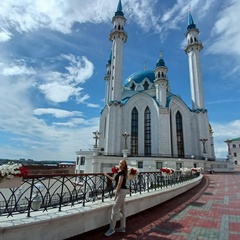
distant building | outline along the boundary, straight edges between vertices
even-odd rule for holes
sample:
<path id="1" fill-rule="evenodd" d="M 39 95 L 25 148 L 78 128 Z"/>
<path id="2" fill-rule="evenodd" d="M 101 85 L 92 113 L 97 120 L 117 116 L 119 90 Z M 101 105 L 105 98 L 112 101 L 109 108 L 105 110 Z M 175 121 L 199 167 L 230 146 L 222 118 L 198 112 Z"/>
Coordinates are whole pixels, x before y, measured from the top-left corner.
<path id="1" fill-rule="evenodd" d="M 192 105 L 191 109 L 178 95 L 170 91 L 170 82 L 167 77 L 168 69 L 161 53 L 159 59 L 156 59 L 156 65 L 151 69 L 144 69 L 131 74 L 122 84 L 123 54 L 124 44 L 127 40 L 128 36 L 125 30 L 126 19 L 122 10 L 122 5 L 121 0 L 119 0 L 116 12 L 112 20 L 113 26 L 109 38 L 112 43 L 111 54 L 106 66 L 107 71 L 104 78 L 106 86 L 105 95 L 105 105 L 101 113 L 99 131 L 94 132 L 95 143 L 93 152 L 87 151 L 81 151 L 77 152 L 76 172 L 89 172 L 104 171 L 123 158 L 127 159 L 129 164 L 134 165 L 140 169 L 145 170 L 156 170 L 163 166 L 171 166 L 177 168 L 185 165 L 192 167 L 204 164 L 202 160 L 215 160 L 213 137 L 213 132 L 208 117 L 208 112 L 205 107 L 200 55 L 203 46 L 198 37 L 199 31 L 194 22 L 191 13 L 189 12 L 187 29 L 185 34 L 186 39 L 185 53 L 187 54 L 189 63 L 189 73 Z"/>
<path id="2" fill-rule="evenodd" d="M 233 162 L 234 160 L 235 165 L 240 165 L 240 136 L 239 138 L 231 139 L 229 144 L 230 150 L 230 152 L 232 156 Z"/>

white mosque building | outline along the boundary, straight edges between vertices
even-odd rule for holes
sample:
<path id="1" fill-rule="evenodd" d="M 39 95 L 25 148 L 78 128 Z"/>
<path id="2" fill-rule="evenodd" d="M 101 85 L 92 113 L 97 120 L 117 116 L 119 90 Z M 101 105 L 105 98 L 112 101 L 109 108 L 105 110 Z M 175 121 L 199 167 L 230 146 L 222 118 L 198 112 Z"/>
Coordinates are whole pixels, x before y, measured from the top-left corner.
<path id="1" fill-rule="evenodd" d="M 167 77 L 168 69 L 162 56 L 156 61 L 156 65 L 152 70 L 146 69 L 133 73 L 124 81 L 122 80 L 123 58 L 123 54 L 124 44 L 127 40 L 128 36 L 124 28 L 126 23 L 126 19 L 123 12 L 121 0 L 119 0 L 116 12 L 112 19 L 113 27 L 110 33 L 110 39 L 112 43 L 111 54 L 106 66 L 106 74 L 104 78 L 106 86 L 105 95 L 105 105 L 100 115 L 100 123 L 99 130 L 94 132 L 95 144 L 92 151 L 77 151 L 76 172 L 100 172 L 107 171 L 121 159 L 126 159 L 130 165 L 136 166 L 143 171 L 155 171 L 163 166 L 169 166 L 174 168 L 204 166 L 206 160 L 215 160 L 214 146 L 213 141 L 212 130 L 208 118 L 208 112 L 205 107 L 200 55 L 203 45 L 198 39 L 199 30 L 194 23 L 191 13 L 189 11 L 187 30 L 185 34 L 186 38 L 185 52 L 188 56 L 189 66 L 189 72 L 192 106 L 190 107 L 176 94 L 170 92 L 170 84 Z"/>

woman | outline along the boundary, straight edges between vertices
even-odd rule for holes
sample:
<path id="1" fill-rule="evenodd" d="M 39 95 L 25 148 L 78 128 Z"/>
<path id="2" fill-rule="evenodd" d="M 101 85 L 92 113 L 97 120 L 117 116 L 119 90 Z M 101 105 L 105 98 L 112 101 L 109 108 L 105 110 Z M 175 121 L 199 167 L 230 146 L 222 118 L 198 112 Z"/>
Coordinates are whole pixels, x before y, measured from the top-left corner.
<path id="1" fill-rule="evenodd" d="M 114 203 L 112 209 L 110 226 L 109 230 L 105 233 L 105 236 L 109 236 L 115 233 L 115 231 L 118 232 L 125 232 L 126 223 L 125 210 L 125 198 L 128 191 L 126 184 L 128 173 L 128 169 L 127 164 L 125 160 L 121 160 L 119 163 L 119 171 L 115 177 L 116 178 L 114 178 L 110 176 L 106 173 L 103 174 L 112 181 L 116 180 L 116 189 Z M 120 228 L 115 229 L 117 218 L 118 220 L 118 218 L 120 214 Z"/>

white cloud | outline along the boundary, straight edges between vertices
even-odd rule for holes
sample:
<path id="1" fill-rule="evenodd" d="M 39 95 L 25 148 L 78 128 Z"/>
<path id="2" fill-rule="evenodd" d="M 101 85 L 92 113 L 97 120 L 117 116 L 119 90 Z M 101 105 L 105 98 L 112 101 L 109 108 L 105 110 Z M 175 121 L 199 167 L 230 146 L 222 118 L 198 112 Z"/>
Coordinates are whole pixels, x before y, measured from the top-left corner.
<path id="1" fill-rule="evenodd" d="M 47 28 L 54 31 L 58 31 L 67 34 L 71 33 L 73 24 L 77 22 L 82 23 L 90 22 L 91 23 L 110 22 L 116 9 L 118 1 L 106 0 L 105 1 L 99 0 L 86 1 L 84 0 L 70 0 L 66 1 L 62 0 L 49 0 L 33 1 L 30 5 L 28 0 L 23 0 L 21 1 L 14 1 L 14 5 L 9 1 L 2 1 L 0 4 L 0 15 L 1 17 L 0 24 L 5 30 L 9 39 L 14 36 L 11 32 L 13 28 L 17 31 L 21 33 L 37 31 L 42 28 Z M 133 21 L 140 26 L 143 30 L 147 32 L 151 30 L 158 33 L 162 36 L 166 35 L 169 29 L 174 29 L 179 28 L 179 23 L 186 19 L 187 13 L 187 4 L 185 0 L 178 0 L 171 8 L 167 9 L 157 0 L 127 0 L 122 3 L 124 13 L 130 22 Z M 191 3 L 191 8 L 196 11 L 196 15 L 203 17 L 206 15 L 209 9 L 216 0 L 193 0 Z"/>
<path id="2" fill-rule="evenodd" d="M 82 88 L 77 88 L 73 86 L 68 85 L 64 85 L 60 83 L 56 82 L 52 83 L 41 84 L 39 87 L 39 90 L 45 95 L 46 99 L 50 100 L 50 101 L 58 103 L 62 102 L 66 102 L 68 101 L 70 96 L 77 95 L 78 95 L 81 89 Z"/>
<path id="3" fill-rule="evenodd" d="M 64 67 L 67 69 L 69 73 L 69 81 L 72 82 L 73 80 L 77 83 L 75 84 L 82 83 L 83 83 L 92 76 L 94 68 L 93 64 L 85 57 L 83 56 L 82 58 L 73 56 L 74 55 L 62 55 L 62 57 L 70 61 L 70 66 Z"/>
<path id="4" fill-rule="evenodd" d="M 7 76 L 14 76 L 12 77 L 21 76 L 27 76 L 36 75 L 36 73 L 34 69 L 30 66 L 29 67 L 24 59 L 5 59 L 1 56 L 2 58 L 0 64 L 0 75 Z"/>
<path id="5" fill-rule="evenodd" d="M 101 106 L 99 104 L 87 103 L 87 106 L 91 108 L 99 108 Z"/>
<path id="6" fill-rule="evenodd" d="M 212 31 L 212 36 L 213 38 L 212 43 L 209 49 L 209 52 L 213 54 L 217 53 L 219 54 L 236 55 L 240 56 L 240 49 L 239 45 L 240 39 L 240 33 L 239 28 L 240 16 L 239 11 L 240 13 L 240 1 L 238 0 L 230 0 L 227 2 L 225 2 L 225 7 L 224 5 L 221 12 L 218 16 L 218 20 L 216 22 Z"/>
<path id="7" fill-rule="evenodd" d="M 7 30 L 6 30 L 2 28 L 0 31 L 0 42 L 6 42 L 11 39 L 12 34 Z"/>
<path id="8" fill-rule="evenodd" d="M 61 93 L 57 85 L 58 93 L 54 90 L 45 91 L 54 99 L 54 94 L 60 95 L 59 100 L 56 95 L 56 101 L 61 101 L 65 98 L 66 99 L 75 94 L 80 99 L 79 92 L 83 89 L 77 86 L 85 82 L 88 77 L 92 74 L 93 70 L 91 63 L 87 59 L 71 57 L 76 62 L 70 63 L 71 69 L 71 73 L 58 73 L 55 75 L 47 69 L 43 71 L 29 67 L 27 62 L 22 59 L 13 61 L 5 59 L 0 65 L 0 72 L 1 76 L 0 81 L 1 86 L 0 91 L 0 111 L 1 115 L 0 120 L 1 142 L 0 149 L 1 157 L 17 159 L 21 158 L 46 159 L 63 159 L 68 160 L 70 155 L 75 159 L 75 151 L 80 148 L 87 149 L 93 144 L 93 140 L 89 137 L 89 133 L 98 129 L 98 119 L 92 119 L 86 120 L 77 117 L 83 114 L 78 111 L 68 111 L 63 109 L 45 108 L 35 108 L 34 105 L 41 105 L 36 86 L 39 78 L 46 76 L 55 76 L 50 79 L 46 79 L 46 84 L 59 84 L 61 87 L 61 79 L 66 86 Z M 57 118 L 72 118 L 66 123 L 53 123 L 48 125 L 47 118 L 44 118 L 47 113 Z M 85 69 L 82 77 L 77 76 L 77 68 L 81 72 L 86 65 L 89 70 Z M 78 65 L 74 73 L 74 64 Z M 71 128 L 77 126 L 78 130 L 76 135 L 76 128 Z M 42 119 L 36 118 L 42 115 Z M 66 91 L 69 86 L 70 92 Z M 61 78 L 56 77 L 61 75 Z"/>
<path id="9" fill-rule="evenodd" d="M 37 115 L 43 115 L 48 114 L 52 115 L 57 118 L 63 118 L 77 116 L 81 116 L 82 114 L 81 112 L 77 111 L 71 111 L 71 112 L 66 110 L 51 108 L 38 108 L 34 110 L 34 114 Z"/>
<path id="10" fill-rule="evenodd" d="M 29 68 L 25 66 L 21 66 L 13 65 L 14 66 L 10 66 L 3 69 L 2 74 L 6 76 L 10 76 L 25 75 L 34 75 L 36 74 L 34 70 L 31 67 Z"/>
<path id="11" fill-rule="evenodd" d="M 27 158 L 25 159 L 32 158 L 35 160 L 75 160 L 75 152 L 80 149 L 87 150 L 94 144 L 93 138 L 89 137 L 89 133 L 95 132 L 98 127 L 98 121 L 93 119 L 90 125 L 86 127 L 82 128 L 78 127 L 77 135 L 75 128 L 71 130 L 72 129 L 68 128 L 72 126 L 60 126 L 44 127 L 40 125 L 36 125 L 29 122 L 28 123 L 31 127 L 35 125 L 35 132 L 28 132 L 28 134 L 24 133 L 24 128 L 21 129 L 23 137 L 12 138 L 11 141 L 17 143 L 17 146 L 12 146 L 7 143 L 0 146 L 1 157 L 5 158 L 4 157 L 12 159 Z M 35 137 L 36 133 L 39 134 L 39 138 Z"/>
<path id="12" fill-rule="evenodd" d="M 89 133 L 98 129 L 98 119 L 93 119 L 85 120 L 81 118 L 74 118 L 81 115 L 81 113 L 77 111 L 66 111 L 59 109 L 33 109 L 32 102 L 29 96 L 29 90 L 32 86 L 31 80 L 23 78 L 16 82 L 8 80 L 0 81 L 1 85 L 0 94 L 0 111 L 1 115 L 0 122 L 0 131 L 9 133 L 5 143 L 4 144 L 5 137 L 4 139 L 5 134 L 1 134 L 1 143 L 0 147 L 1 157 L 17 159 L 22 158 L 32 158 L 37 160 L 46 159 L 54 159 L 52 160 L 63 159 L 68 160 L 70 155 L 75 159 L 75 151 L 80 148 L 87 149 L 93 144 L 93 140 L 89 137 Z M 59 126 L 55 124 L 48 126 L 44 119 L 39 119 L 31 114 L 35 113 L 37 117 L 44 114 L 51 114 L 58 118 L 69 117 L 73 117 L 68 124 L 59 124 Z M 76 134 L 76 129 L 71 129 L 72 126 L 77 126 L 79 123 L 77 132 Z M 71 122 L 73 123 L 71 127 Z"/>
<path id="13" fill-rule="evenodd" d="M 79 0 L 80 1 L 72 0 L 52 0 L 30 1 L 26 0 L 16 1 L 0 1 L 0 17 L 1 15 L 0 25 L 5 29 L 9 37 L 11 37 L 10 29 L 14 28 L 14 29 L 20 33 L 26 33 L 36 31 L 42 28 L 46 28 L 66 34 L 70 33 L 72 25 L 76 22 L 84 23 L 87 22 L 91 22 L 96 23 L 108 20 L 112 17 L 112 13 L 116 10 L 116 2 L 109 1 L 95 0 L 91 1 Z"/>
<path id="14" fill-rule="evenodd" d="M 66 66 L 67 73 L 56 72 L 56 71 L 44 73 L 41 77 L 44 82 L 39 84 L 39 90 L 45 95 L 46 99 L 56 103 L 64 102 L 68 101 L 70 97 L 75 97 L 78 103 L 82 102 L 90 97 L 86 93 L 84 96 L 80 95 L 82 88 L 78 85 L 83 83 L 92 76 L 94 69 L 93 64 L 85 57 L 79 58 L 81 57 L 76 57 L 72 55 L 61 55 L 60 60 L 64 59 L 69 61 L 69 66 Z"/>

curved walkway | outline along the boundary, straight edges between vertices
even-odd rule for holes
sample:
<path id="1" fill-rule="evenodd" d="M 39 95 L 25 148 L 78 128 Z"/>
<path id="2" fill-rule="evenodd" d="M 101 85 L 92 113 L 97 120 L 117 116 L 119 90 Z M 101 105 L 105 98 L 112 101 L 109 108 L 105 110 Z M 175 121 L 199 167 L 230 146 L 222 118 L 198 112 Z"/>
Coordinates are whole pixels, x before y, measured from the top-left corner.
<path id="1" fill-rule="evenodd" d="M 109 237 L 104 237 L 104 232 L 108 230 L 108 225 L 86 233 L 68 239 L 70 240 L 92 240 L 96 239 L 100 240 L 105 239 L 123 240 L 138 239 L 144 239 L 148 240 L 155 239 L 162 240 L 166 239 L 189 240 L 210 240 L 236 240 L 240 239 L 240 174 L 234 173 L 220 173 L 216 174 L 205 174 L 200 184 L 187 192 L 157 206 L 127 218 L 127 228 L 125 233 L 116 233 Z"/>

